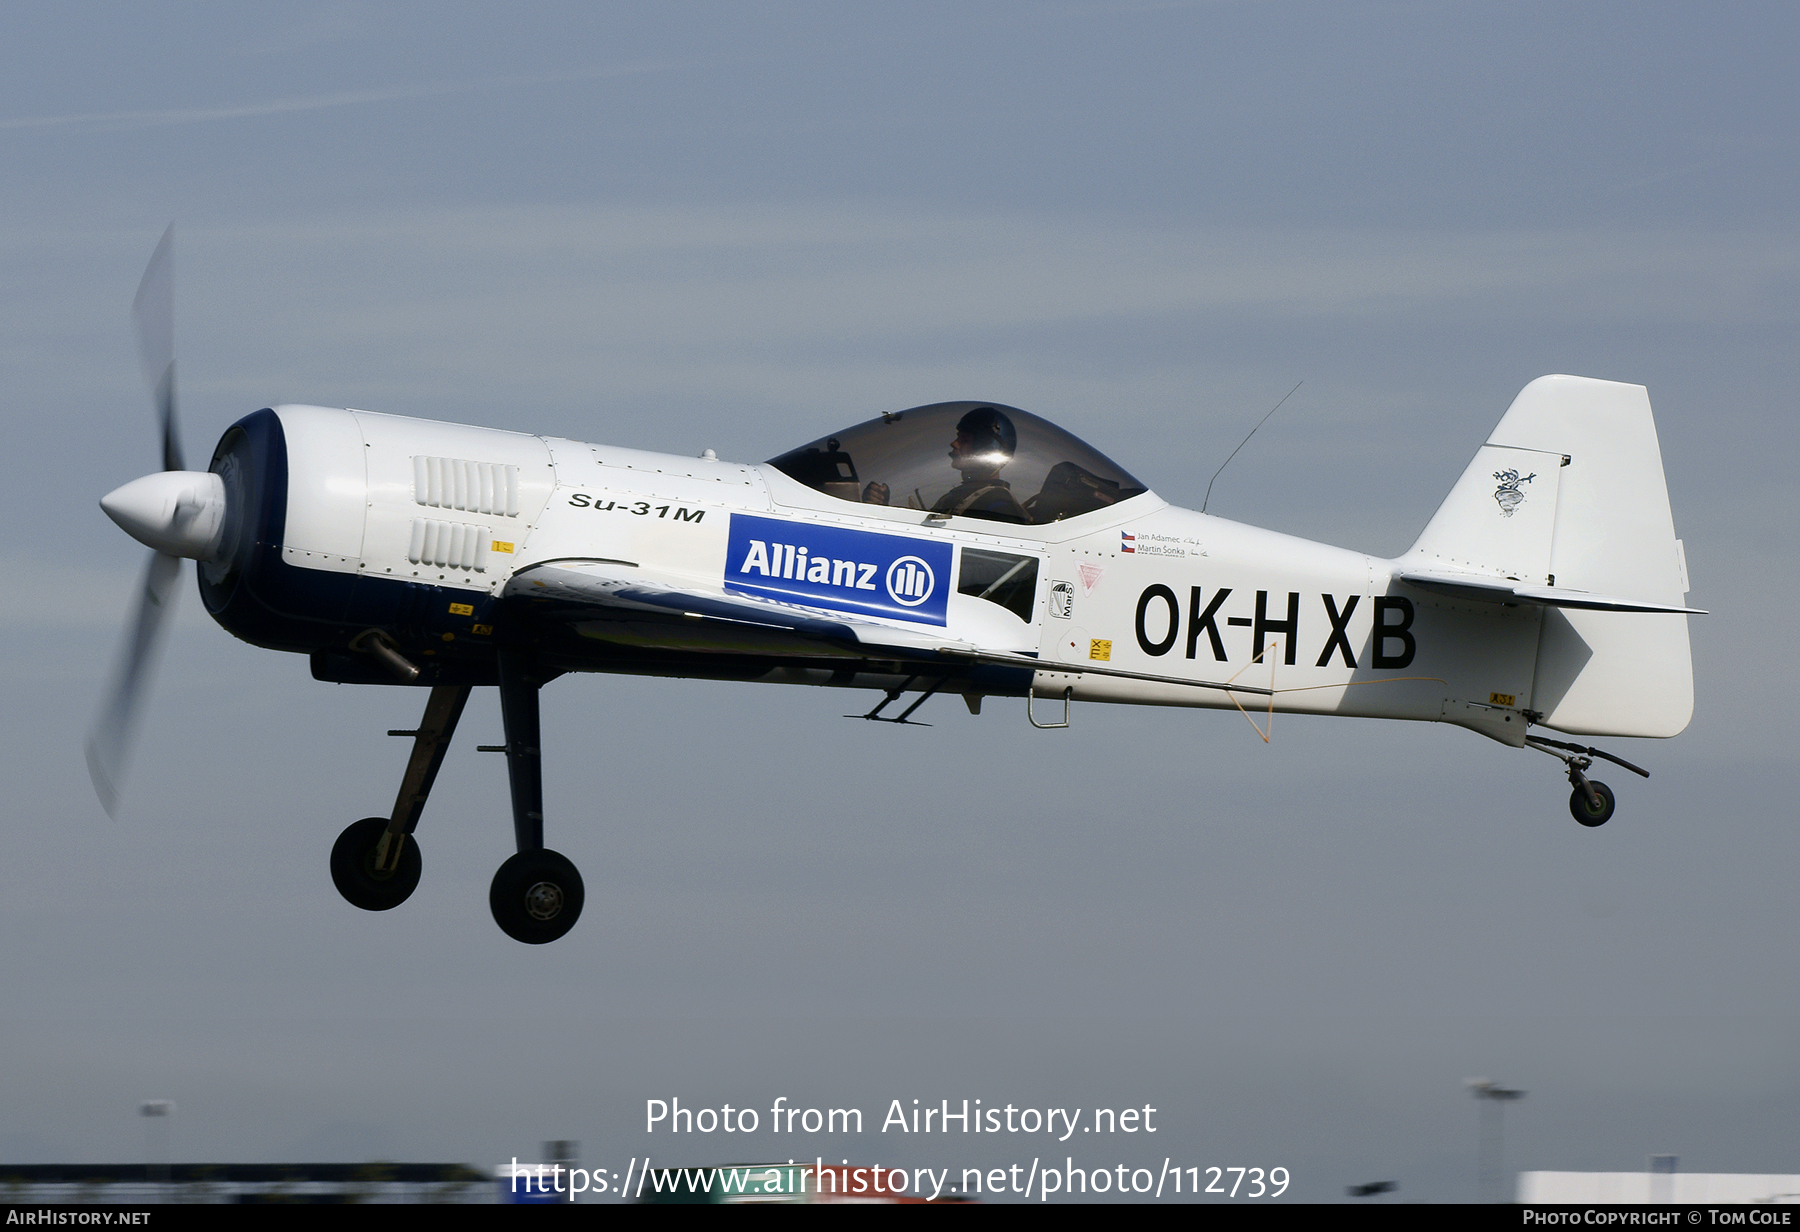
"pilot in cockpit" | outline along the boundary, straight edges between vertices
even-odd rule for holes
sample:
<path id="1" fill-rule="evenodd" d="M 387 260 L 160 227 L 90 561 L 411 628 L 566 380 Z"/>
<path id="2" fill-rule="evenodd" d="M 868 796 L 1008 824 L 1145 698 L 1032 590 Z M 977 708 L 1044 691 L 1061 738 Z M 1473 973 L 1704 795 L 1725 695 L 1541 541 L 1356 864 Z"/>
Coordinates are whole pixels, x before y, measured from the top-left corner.
<path id="1" fill-rule="evenodd" d="M 998 472 L 1012 460 L 1017 450 L 1017 432 L 1009 417 L 994 407 L 979 407 L 966 413 L 956 424 L 956 436 L 949 450 L 950 465 L 962 474 L 962 482 L 934 502 L 931 512 L 1027 524 L 1031 519 Z M 870 482 L 863 491 L 864 503 L 888 505 L 891 493 L 886 483 Z"/>

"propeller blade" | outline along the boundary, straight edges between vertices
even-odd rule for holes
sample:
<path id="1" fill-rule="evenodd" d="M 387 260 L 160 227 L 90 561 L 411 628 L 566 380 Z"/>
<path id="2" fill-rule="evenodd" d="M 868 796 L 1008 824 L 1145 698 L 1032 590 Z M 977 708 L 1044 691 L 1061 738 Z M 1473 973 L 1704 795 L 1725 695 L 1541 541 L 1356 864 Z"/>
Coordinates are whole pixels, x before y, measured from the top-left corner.
<path id="1" fill-rule="evenodd" d="M 115 817 L 141 700 L 148 687 L 173 608 L 181 558 L 155 551 L 147 562 L 129 632 L 121 645 L 106 696 L 85 744 L 88 766 L 98 798 L 108 814 Z M 176 419 L 173 331 L 172 223 L 163 235 L 148 264 L 133 302 L 133 317 L 140 358 L 159 416 L 164 471 L 185 470 Z"/>
<path id="2" fill-rule="evenodd" d="M 86 744 L 87 762 L 96 792 L 109 816 L 116 816 L 123 776 L 128 761 L 139 705 L 155 666 L 173 608 L 182 560 L 164 553 L 152 553 L 147 564 L 131 628 L 121 647 L 106 697 Z"/>
<path id="3" fill-rule="evenodd" d="M 133 314 L 141 362 L 157 408 L 160 424 L 164 470 L 185 470 L 176 418 L 175 372 L 173 336 L 173 284 L 172 251 L 173 227 L 171 222 L 154 252 L 144 274 L 134 301 Z"/>

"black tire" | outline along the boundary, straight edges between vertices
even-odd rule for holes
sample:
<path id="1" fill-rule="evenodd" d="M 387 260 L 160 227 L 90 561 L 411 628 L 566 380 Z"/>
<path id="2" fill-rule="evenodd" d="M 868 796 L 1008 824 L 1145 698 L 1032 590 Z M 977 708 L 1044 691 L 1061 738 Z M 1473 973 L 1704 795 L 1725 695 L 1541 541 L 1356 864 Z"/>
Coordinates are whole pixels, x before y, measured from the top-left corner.
<path id="1" fill-rule="evenodd" d="M 490 907 L 496 923 L 510 937 L 525 944 L 546 944 L 565 935 L 578 920 L 584 901 L 584 886 L 578 870 L 566 857 L 547 849 L 518 853 L 501 865 L 490 887 Z"/>
<path id="2" fill-rule="evenodd" d="M 354 906 L 370 911 L 387 911 L 405 902 L 418 885 L 422 872 L 422 859 L 419 845 L 413 836 L 406 837 L 397 868 L 391 874 L 381 875 L 373 871 L 376 848 L 389 823 L 388 819 L 376 817 L 357 821 L 343 831 L 334 845 L 330 860 L 332 878 L 340 894 Z"/>
<path id="3" fill-rule="evenodd" d="M 1597 827 L 1605 824 L 1614 813 L 1616 804 L 1615 798 L 1611 790 L 1601 782 L 1589 780 L 1589 784 L 1600 801 L 1601 807 L 1597 812 L 1588 799 L 1587 793 L 1578 787 L 1572 791 L 1570 799 L 1570 811 L 1576 821 L 1585 827 Z"/>

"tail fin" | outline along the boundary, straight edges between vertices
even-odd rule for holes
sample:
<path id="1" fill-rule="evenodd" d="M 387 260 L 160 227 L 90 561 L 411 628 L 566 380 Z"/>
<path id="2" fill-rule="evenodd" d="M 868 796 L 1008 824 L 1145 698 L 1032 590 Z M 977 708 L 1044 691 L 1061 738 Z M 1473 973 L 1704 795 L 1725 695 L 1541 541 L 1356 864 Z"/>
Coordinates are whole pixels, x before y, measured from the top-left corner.
<path id="1" fill-rule="evenodd" d="M 1525 585 L 1598 593 L 1680 608 L 1688 585 L 1682 546 L 1675 537 L 1660 450 L 1646 389 L 1640 386 L 1560 375 L 1539 378 L 1523 389 L 1413 547 L 1405 563 L 1511 578 Z M 1530 709 L 1542 713 L 1542 724 L 1575 734 L 1671 736 L 1686 728 L 1694 703 L 1686 615 L 1548 607 L 1543 613 Z"/>

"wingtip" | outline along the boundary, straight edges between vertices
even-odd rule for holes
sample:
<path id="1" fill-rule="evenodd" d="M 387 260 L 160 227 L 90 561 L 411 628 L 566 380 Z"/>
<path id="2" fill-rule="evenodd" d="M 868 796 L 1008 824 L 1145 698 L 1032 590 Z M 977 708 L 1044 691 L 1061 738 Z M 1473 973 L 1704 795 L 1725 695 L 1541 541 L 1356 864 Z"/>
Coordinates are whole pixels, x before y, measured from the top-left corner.
<path id="1" fill-rule="evenodd" d="M 99 802 L 109 818 L 116 820 L 119 795 L 113 778 L 107 771 L 95 740 L 91 738 L 85 744 L 85 755 L 92 783 Z"/>

